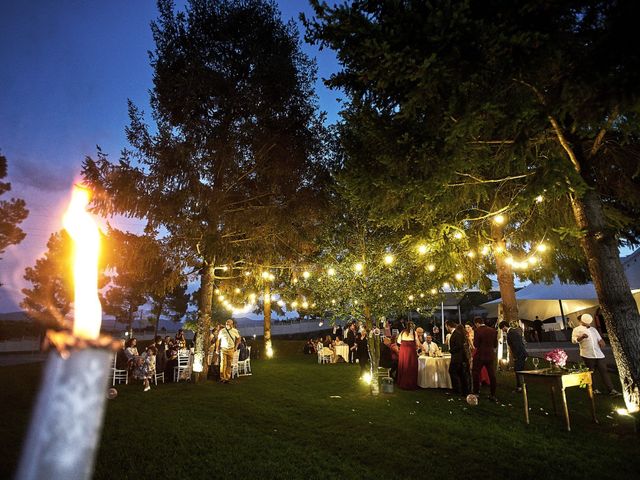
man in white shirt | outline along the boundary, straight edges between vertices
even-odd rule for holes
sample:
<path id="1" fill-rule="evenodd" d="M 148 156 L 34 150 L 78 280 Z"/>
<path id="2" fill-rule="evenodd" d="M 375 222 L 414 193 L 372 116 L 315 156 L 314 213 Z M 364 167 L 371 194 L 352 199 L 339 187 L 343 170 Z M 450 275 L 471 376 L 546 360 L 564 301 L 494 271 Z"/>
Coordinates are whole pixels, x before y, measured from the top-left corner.
<path id="1" fill-rule="evenodd" d="M 441 355 L 440 349 L 437 344 L 433 340 L 433 336 L 427 333 L 425 341 L 422 345 L 423 354 L 431 357 L 435 357 Z"/>
<path id="2" fill-rule="evenodd" d="M 586 366 L 593 371 L 598 371 L 610 395 L 614 396 L 621 395 L 614 388 L 608 372 L 604 353 L 601 351 L 605 344 L 598 331 L 592 327 L 593 317 L 589 314 L 583 314 L 578 317 L 580 325 L 572 330 L 572 343 L 578 343 L 580 348 L 580 355 Z M 595 393 L 600 393 L 596 389 Z"/>
<path id="3" fill-rule="evenodd" d="M 233 357 L 240 341 L 240 335 L 237 329 L 234 328 L 233 321 L 231 318 L 226 321 L 225 327 L 220 330 L 217 338 L 215 351 L 222 354 L 221 356 L 220 375 L 222 383 L 227 383 L 231 380 Z"/>

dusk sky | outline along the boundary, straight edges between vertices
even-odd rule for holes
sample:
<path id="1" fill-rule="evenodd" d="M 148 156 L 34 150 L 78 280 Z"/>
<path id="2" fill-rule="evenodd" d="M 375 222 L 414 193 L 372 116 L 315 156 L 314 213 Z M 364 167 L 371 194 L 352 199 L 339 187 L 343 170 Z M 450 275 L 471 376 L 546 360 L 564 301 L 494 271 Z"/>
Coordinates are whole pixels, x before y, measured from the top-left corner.
<path id="1" fill-rule="evenodd" d="M 148 112 L 148 91 L 152 85 L 147 51 L 154 48 L 149 24 L 156 16 L 155 0 L 112 0 L 105 2 L 89 2 L 78 0 L 30 0 L 21 2 L 3 2 L 0 18 L 0 151 L 7 158 L 12 191 L 2 199 L 13 196 L 25 199 L 31 214 L 21 226 L 28 236 L 19 245 L 8 247 L 0 263 L 0 312 L 16 311 L 21 298 L 20 289 L 26 285 L 22 278 L 25 266 L 31 266 L 46 249 L 46 243 L 51 233 L 60 229 L 62 212 L 66 206 L 73 182 L 79 178 L 81 163 L 86 155 L 94 156 L 98 145 L 115 160 L 126 143 L 124 128 L 127 123 L 127 98 Z M 334 53 L 304 44 L 303 49 L 318 61 L 319 77 L 327 78 L 337 67 Z M 337 93 L 328 91 L 319 78 L 317 87 L 321 109 L 327 112 L 329 122 L 335 121 L 339 107 Z M 307 2 L 302 0 L 279 0 L 284 20 L 297 19 L 300 11 L 311 12 Z M 128 220 L 118 223 L 119 228 L 137 230 L 142 221 Z"/>

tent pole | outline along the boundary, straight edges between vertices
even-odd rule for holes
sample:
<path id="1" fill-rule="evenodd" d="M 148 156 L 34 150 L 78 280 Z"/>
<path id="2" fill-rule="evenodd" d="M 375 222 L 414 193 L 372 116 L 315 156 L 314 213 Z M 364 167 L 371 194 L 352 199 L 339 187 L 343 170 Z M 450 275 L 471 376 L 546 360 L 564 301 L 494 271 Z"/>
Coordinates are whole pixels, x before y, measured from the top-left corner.
<path id="1" fill-rule="evenodd" d="M 445 337 L 444 332 L 445 328 L 444 323 L 445 325 L 444 312 L 444 304 L 445 303 L 441 302 L 441 340 L 443 344 L 444 342 Z"/>
<path id="2" fill-rule="evenodd" d="M 567 326 L 565 322 L 564 310 L 563 309 L 562 301 L 563 300 L 559 299 L 559 303 L 561 316 L 563 328 L 565 331 L 567 328 Z"/>

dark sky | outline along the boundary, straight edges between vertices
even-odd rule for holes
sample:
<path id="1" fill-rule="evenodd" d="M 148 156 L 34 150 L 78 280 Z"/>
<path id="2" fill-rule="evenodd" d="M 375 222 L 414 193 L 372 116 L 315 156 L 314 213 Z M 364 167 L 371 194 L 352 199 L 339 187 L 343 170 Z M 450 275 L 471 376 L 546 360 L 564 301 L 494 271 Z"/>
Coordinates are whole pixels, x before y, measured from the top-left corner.
<path id="1" fill-rule="evenodd" d="M 98 145 L 113 158 L 117 158 L 120 151 L 126 144 L 123 127 L 127 124 L 127 98 L 148 111 L 148 90 L 151 86 L 151 73 L 147 53 L 153 46 L 149 25 L 156 15 L 155 0 L 118 0 L 98 1 L 76 0 L 24 0 L 2 2 L 0 9 L 0 150 L 8 159 L 11 194 L 27 200 L 30 216 L 23 225 L 28 237 L 18 246 L 9 247 L 0 263 L 0 312 L 15 311 L 25 284 L 22 278 L 25 267 L 33 264 L 46 248 L 46 242 L 51 233 L 61 228 L 61 214 L 67 203 L 71 186 L 79 176 L 81 163 L 86 155 L 94 155 Z M 305 44 L 304 50 L 318 61 L 319 77 L 327 77 L 338 68 L 334 55 Z M 317 89 L 322 110 L 327 111 L 330 123 L 338 117 L 337 93 L 328 91 L 319 79 Z M 298 17 L 300 11 L 311 12 L 305 0 L 279 0 L 284 20 Z M 142 222 L 127 220 L 118 224 L 122 228 L 135 229 Z"/>

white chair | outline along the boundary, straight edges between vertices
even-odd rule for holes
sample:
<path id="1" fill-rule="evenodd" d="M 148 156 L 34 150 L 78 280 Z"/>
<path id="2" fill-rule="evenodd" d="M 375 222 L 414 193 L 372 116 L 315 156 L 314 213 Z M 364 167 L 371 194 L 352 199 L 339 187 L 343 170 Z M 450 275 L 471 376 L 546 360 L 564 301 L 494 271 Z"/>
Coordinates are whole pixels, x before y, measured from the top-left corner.
<path id="1" fill-rule="evenodd" d="M 329 348 L 323 347 L 321 343 L 319 343 L 318 346 L 318 363 L 321 364 L 330 364 L 332 360 L 333 354 L 334 353 L 328 353 Z"/>
<path id="2" fill-rule="evenodd" d="M 238 365 L 239 359 L 239 350 L 236 350 L 233 355 L 232 366 L 232 372 L 231 377 L 232 379 L 238 377 L 239 377 L 239 369 Z"/>
<path id="3" fill-rule="evenodd" d="M 158 385 L 158 381 L 159 379 L 162 380 L 163 385 L 165 382 L 164 371 L 161 373 L 154 372 L 154 381 L 156 386 Z"/>
<path id="4" fill-rule="evenodd" d="M 114 354 L 112 370 L 112 386 L 116 386 L 116 382 L 120 384 L 123 380 L 125 384 L 128 384 L 128 369 L 117 369 L 116 366 L 117 357 L 117 353 Z"/>
<path id="5" fill-rule="evenodd" d="M 238 361 L 238 376 L 247 376 L 252 375 L 250 362 L 251 356 L 251 347 L 249 346 L 247 347 L 248 351 L 248 356 L 245 360 L 241 361 Z"/>
<path id="6" fill-rule="evenodd" d="M 174 369 L 174 382 L 177 382 L 182 379 L 189 380 L 191 376 L 192 362 L 192 356 L 190 350 L 180 350 L 177 357 L 178 365 Z"/>

